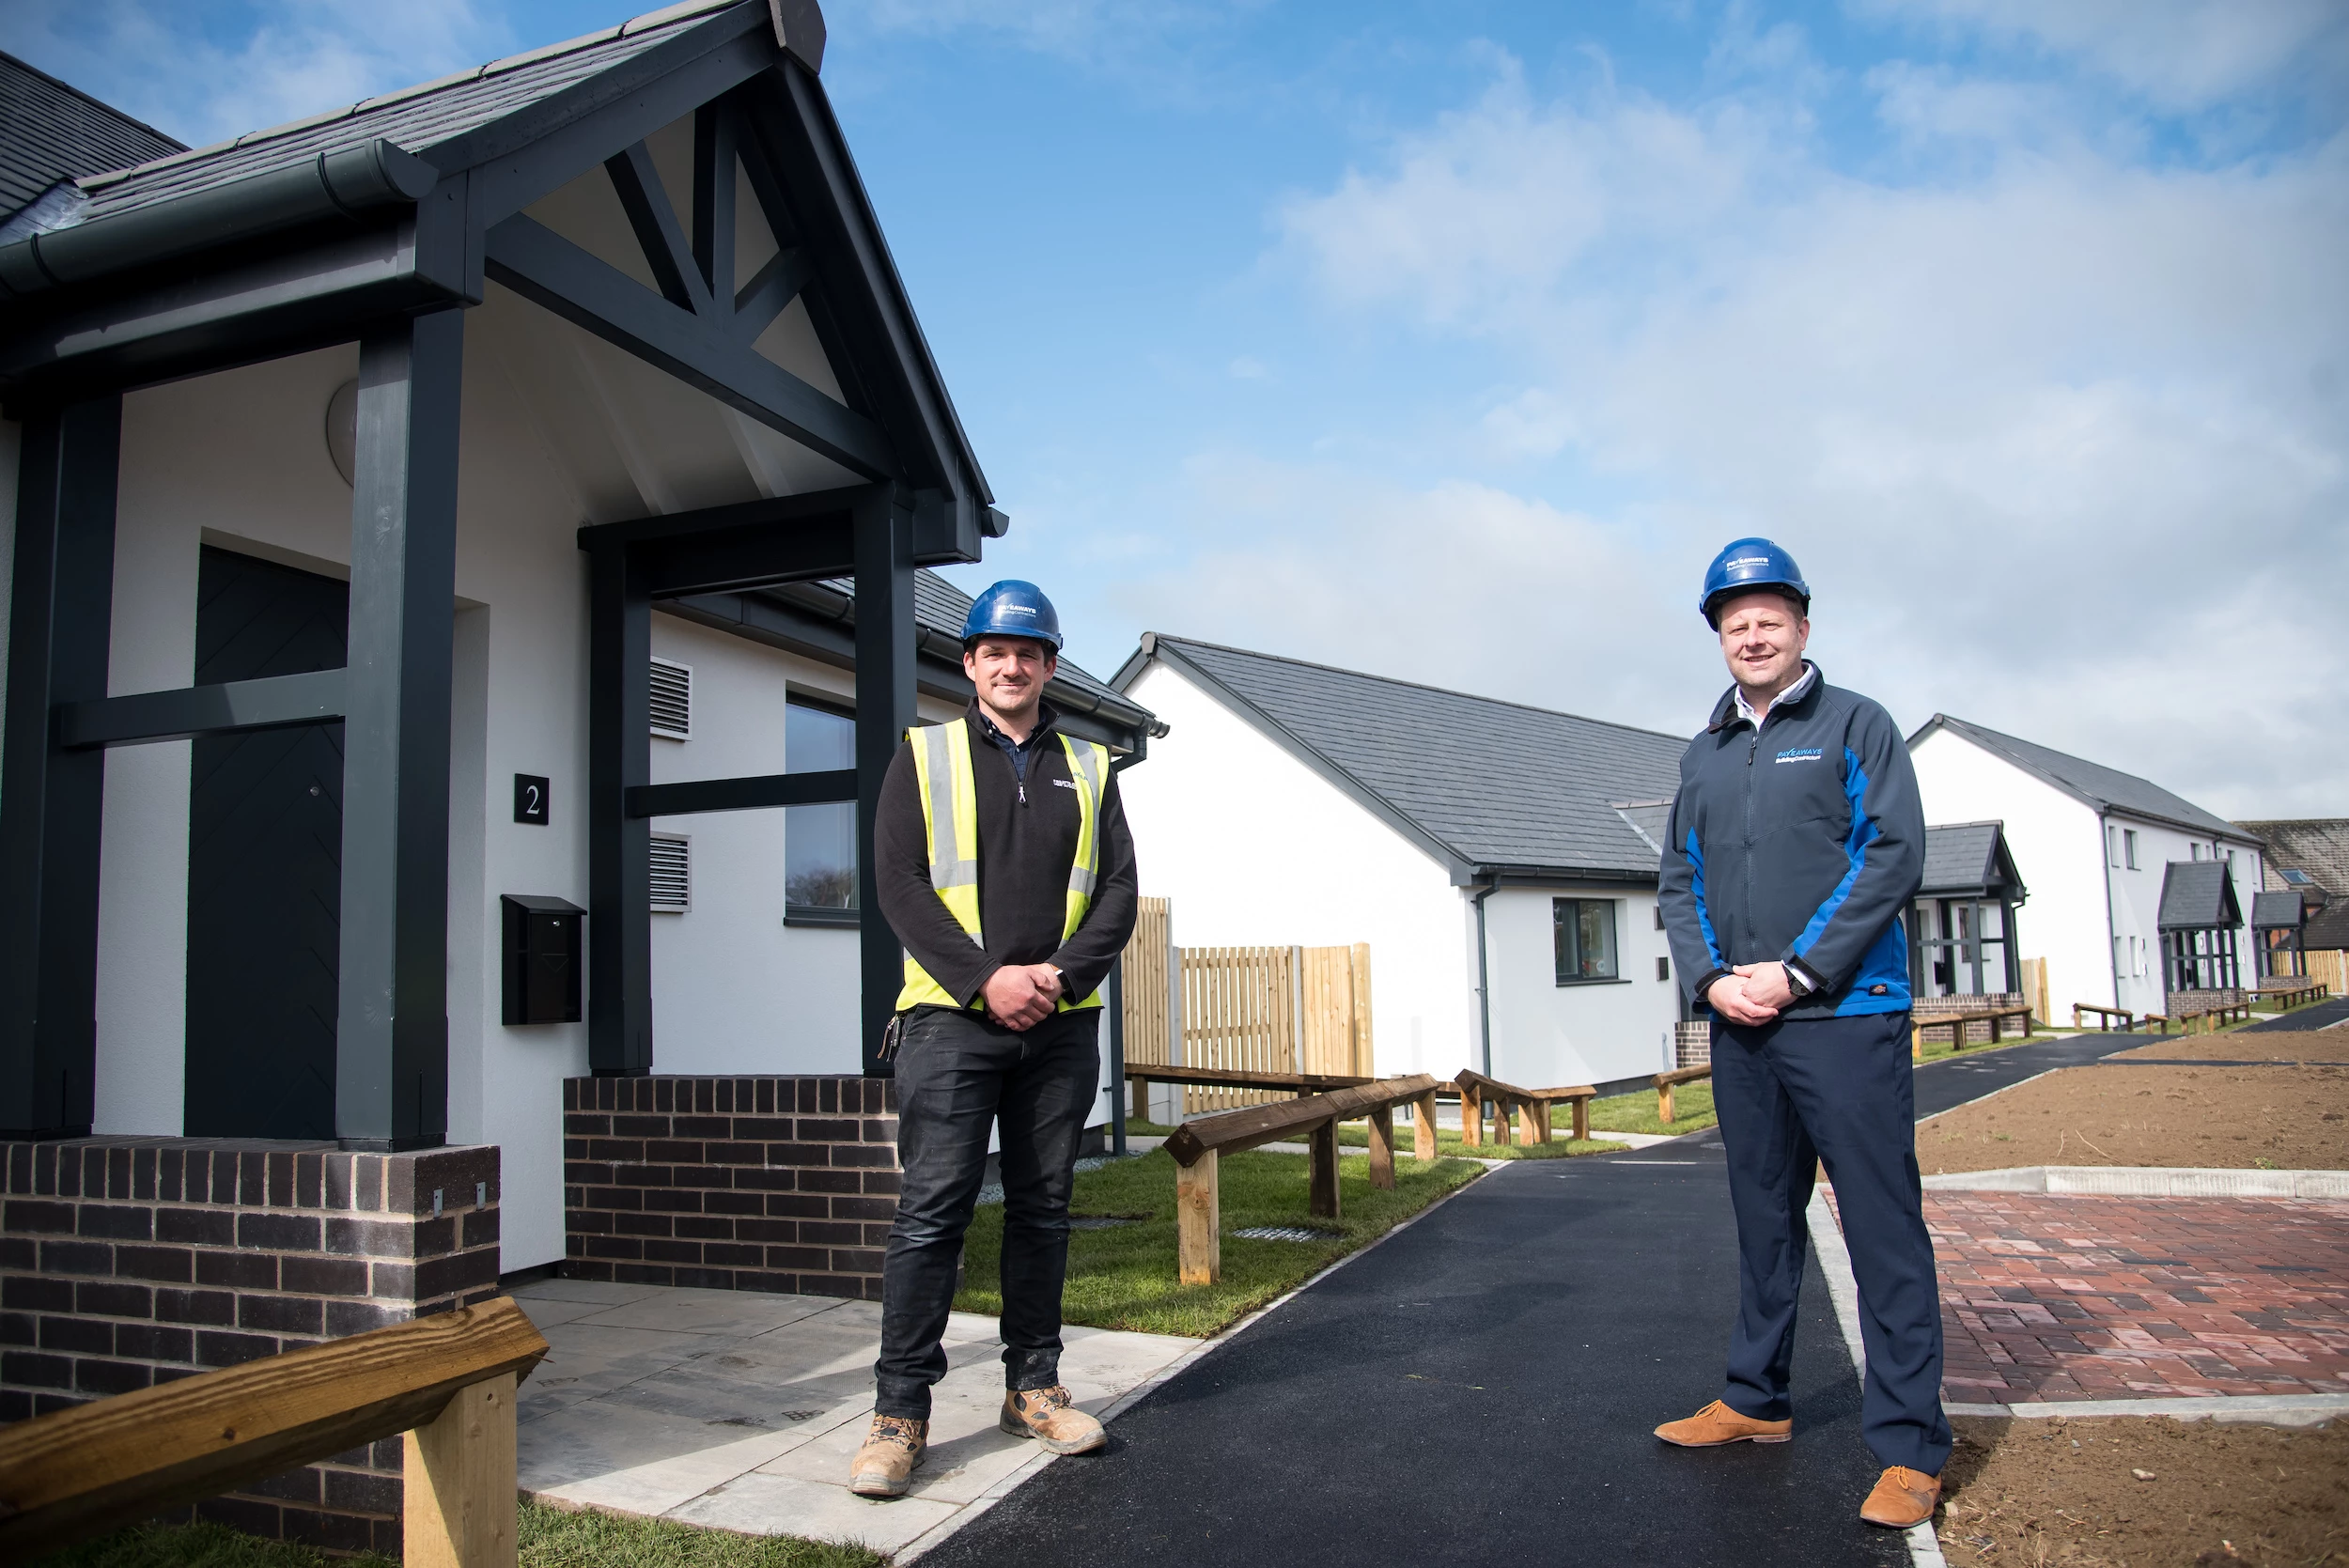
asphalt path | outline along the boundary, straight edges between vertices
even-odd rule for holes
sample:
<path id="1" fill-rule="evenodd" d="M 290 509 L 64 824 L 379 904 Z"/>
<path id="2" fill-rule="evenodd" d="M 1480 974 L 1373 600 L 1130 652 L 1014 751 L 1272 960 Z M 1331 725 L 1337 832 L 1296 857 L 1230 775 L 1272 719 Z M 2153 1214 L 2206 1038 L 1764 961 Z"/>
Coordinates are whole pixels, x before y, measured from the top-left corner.
<path id="1" fill-rule="evenodd" d="M 1626 1155 L 1505 1165 L 1307 1290 L 1171 1380 L 1113 1422 L 1108 1452 L 1052 1465 L 924 1558 L 930 1565 L 1324 1564 L 1347 1568 L 1489 1553 L 1546 1561 L 1803 1568 L 1906 1563 L 1902 1537 L 1860 1524 L 1856 1509 L 1879 1469 L 1859 1436 L 1859 1389 L 1815 1260 L 1808 1274 L 1797 1333 L 1795 1442 L 1685 1452 L 1657 1442 L 1653 1425 L 1693 1411 L 1720 1393 L 1720 1358 L 1735 1299 L 1736 1254 L 1719 1132 L 1708 1130 Z M 2144 1043 L 2126 1035 L 2088 1035 L 1951 1058 L 1917 1071 L 1920 1117 L 2048 1071 Z"/>
<path id="2" fill-rule="evenodd" d="M 2349 1022 L 2349 998 L 2337 998 L 2319 1002 L 2275 1017 L 2248 1025 L 2234 1032 L 2301 1032 L 2324 1028 Z"/>

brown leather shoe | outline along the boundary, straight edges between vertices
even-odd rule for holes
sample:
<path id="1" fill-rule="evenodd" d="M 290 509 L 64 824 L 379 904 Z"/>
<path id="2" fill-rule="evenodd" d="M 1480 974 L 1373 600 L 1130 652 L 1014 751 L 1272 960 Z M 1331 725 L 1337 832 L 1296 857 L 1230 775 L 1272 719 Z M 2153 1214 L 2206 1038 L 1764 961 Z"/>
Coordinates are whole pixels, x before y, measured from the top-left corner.
<path id="1" fill-rule="evenodd" d="M 1779 1443 L 1790 1440 L 1792 1420 L 1764 1421 L 1747 1417 L 1717 1400 L 1690 1417 L 1656 1427 L 1654 1435 L 1666 1442 L 1684 1447 L 1709 1447 L 1742 1441 Z"/>
<path id="2" fill-rule="evenodd" d="M 1940 1478 L 1900 1466 L 1887 1467 L 1860 1509 L 1860 1515 L 1865 1522 L 1888 1528 L 1906 1529 L 1928 1522 L 1932 1518 L 1940 1497 Z"/>
<path id="3" fill-rule="evenodd" d="M 853 1459 L 850 1490 L 858 1496 L 880 1498 L 900 1497 L 910 1488 L 911 1471 L 923 1462 L 926 1446 L 926 1421 L 876 1415 L 865 1439 Z"/>
<path id="4" fill-rule="evenodd" d="M 1000 1421 L 1001 1429 L 1010 1435 L 1036 1439 L 1056 1455 L 1089 1452 L 1106 1446 L 1106 1431 L 1097 1419 L 1073 1407 L 1067 1389 L 1057 1386 L 1049 1389 L 1007 1391 Z"/>

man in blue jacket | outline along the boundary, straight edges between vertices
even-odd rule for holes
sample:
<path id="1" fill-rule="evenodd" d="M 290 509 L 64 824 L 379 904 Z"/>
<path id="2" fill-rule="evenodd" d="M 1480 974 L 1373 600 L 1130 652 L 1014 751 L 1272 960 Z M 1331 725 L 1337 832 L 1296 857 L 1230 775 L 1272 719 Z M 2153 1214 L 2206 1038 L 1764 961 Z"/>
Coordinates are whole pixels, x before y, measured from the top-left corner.
<path id="1" fill-rule="evenodd" d="M 1833 1185 L 1857 1278 L 1866 1361 L 1862 1434 L 1885 1469 L 1860 1512 L 1870 1523 L 1906 1529 L 1932 1518 L 1952 1437 L 1938 1399 L 1943 1350 L 1933 1247 L 1921 1216 L 1908 1032 L 1910 999 L 1903 914 L 1921 886 L 1924 831 L 1919 793 L 1902 734 L 1880 705 L 1828 684 L 1805 658 L 1810 592 L 1791 556 L 1766 538 L 1730 544 L 1710 567 L 1699 606 L 1717 631 L 1735 683 L 1684 754 L 1658 891 L 1674 961 L 1694 1000 L 1711 1008 L 1713 1082 L 1740 1244 L 1740 1296 L 1722 1398 L 1656 1434 L 1682 1447 L 1789 1440 L 1792 1431 L 1789 1377 L 1815 1165 Z"/>

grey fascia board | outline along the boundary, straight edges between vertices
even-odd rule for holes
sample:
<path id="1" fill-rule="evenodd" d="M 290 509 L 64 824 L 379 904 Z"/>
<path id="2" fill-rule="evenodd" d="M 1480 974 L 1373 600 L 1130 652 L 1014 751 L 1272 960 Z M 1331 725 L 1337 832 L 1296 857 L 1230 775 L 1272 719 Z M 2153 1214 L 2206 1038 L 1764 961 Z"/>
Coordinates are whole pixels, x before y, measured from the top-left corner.
<path id="1" fill-rule="evenodd" d="M 1436 837 L 1383 798 L 1364 786 L 1354 776 L 1181 653 L 1179 645 L 1163 639 L 1149 639 L 1151 656 L 1165 660 L 1199 685 L 1272 743 L 1295 756 L 1312 771 L 1432 858 L 1448 873 L 1454 885 L 1469 885 L 1462 878 L 1472 878 L 1477 867 L 1448 844 Z M 1134 660 L 1129 659 L 1117 678 L 1126 679 Z"/>
<path id="2" fill-rule="evenodd" d="M 1659 880 L 1656 870 L 1641 871 L 1618 867 L 1487 863 L 1469 864 L 1464 873 L 1455 872 L 1454 886 L 1509 888 L 1556 887 L 1562 890 L 1587 884 L 1655 888 Z"/>

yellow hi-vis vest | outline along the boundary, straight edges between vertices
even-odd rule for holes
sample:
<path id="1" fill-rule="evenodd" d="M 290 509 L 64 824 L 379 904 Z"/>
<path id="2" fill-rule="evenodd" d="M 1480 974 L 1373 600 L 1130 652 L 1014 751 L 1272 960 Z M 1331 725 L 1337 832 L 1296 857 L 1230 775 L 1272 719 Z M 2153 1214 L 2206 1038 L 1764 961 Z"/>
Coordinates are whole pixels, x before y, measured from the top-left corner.
<path id="1" fill-rule="evenodd" d="M 973 943 L 984 947 L 980 912 L 976 809 L 970 726 L 966 718 L 940 724 L 917 726 L 908 731 L 925 819 L 932 888 Z M 1099 815 L 1110 758 L 1105 746 L 1060 736 L 1080 808 L 1079 838 L 1066 890 L 1063 939 L 1077 932 L 1089 908 L 1099 870 Z M 894 1007 L 900 1014 L 919 1004 L 957 1007 L 957 1000 L 909 955 L 904 961 L 904 984 Z M 1057 1011 L 1102 1006 L 1097 991 L 1080 1001 L 1062 997 Z"/>

